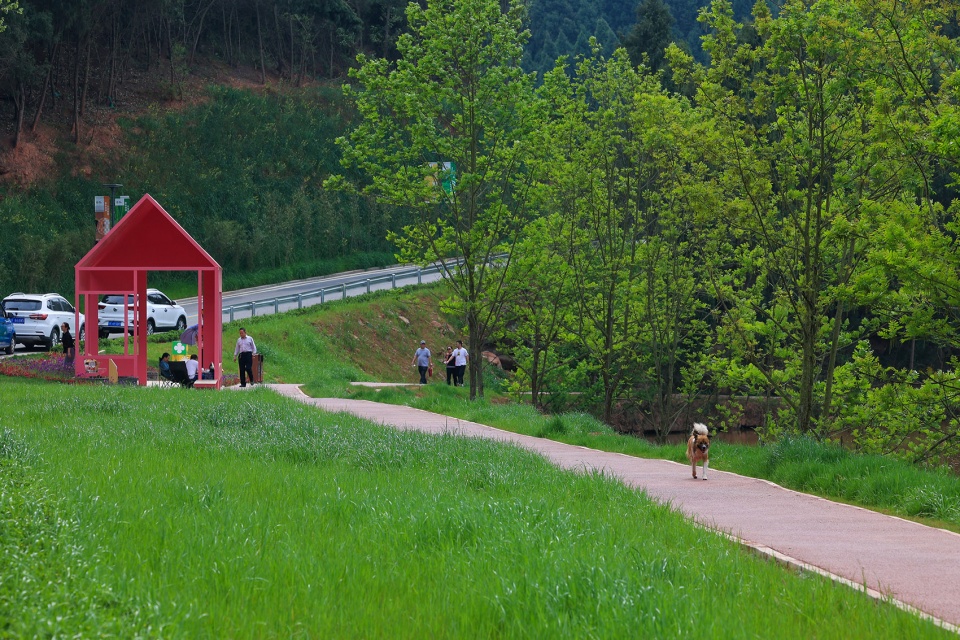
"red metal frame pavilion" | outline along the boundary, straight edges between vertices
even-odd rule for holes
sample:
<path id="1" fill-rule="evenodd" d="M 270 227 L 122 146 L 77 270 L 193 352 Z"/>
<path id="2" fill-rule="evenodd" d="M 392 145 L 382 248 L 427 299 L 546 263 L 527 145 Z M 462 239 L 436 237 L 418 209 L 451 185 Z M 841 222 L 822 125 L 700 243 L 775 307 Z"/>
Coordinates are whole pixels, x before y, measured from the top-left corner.
<path id="1" fill-rule="evenodd" d="M 75 307 L 80 308 L 80 299 L 83 295 L 87 330 L 83 353 L 76 358 L 75 371 L 77 376 L 105 376 L 109 360 L 116 362 L 118 376 L 135 377 L 141 385 L 145 385 L 147 376 L 147 296 L 147 276 L 149 271 L 197 271 L 198 317 L 197 347 L 201 370 L 205 371 L 214 363 L 216 387 L 220 388 L 222 372 L 222 267 L 149 195 L 145 195 L 75 266 Z M 134 343 L 124 331 L 124 352 L 120 355 L 99 354 L 98 303 L 101 294 L 135 294 Z"/>

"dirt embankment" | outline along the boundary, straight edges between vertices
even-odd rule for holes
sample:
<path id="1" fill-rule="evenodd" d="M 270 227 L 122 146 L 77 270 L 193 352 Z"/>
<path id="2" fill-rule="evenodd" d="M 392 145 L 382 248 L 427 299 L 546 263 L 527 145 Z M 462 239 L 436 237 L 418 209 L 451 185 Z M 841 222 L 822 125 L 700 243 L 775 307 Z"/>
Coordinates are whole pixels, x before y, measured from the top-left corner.
<path id="1" fill-rule="evenodd" d="M 140 116 L 151 110 L 168 111 L 182 109 L 206 100 L 205 88 L 211 85 L 220 85 L 257 91 L 283 90 L 284 81 L 277 77 L 268 77 L 266 84 L 261 84 L 258 70 L 247 68 L 234 68 L 215 61 L 205 61 L 198 64 L 174 90 L 170 82 L 169 69 L 162 65 L 148 70 L 128 70 L 118 85 L 113 105 L 108 104 L 95 85 L 90 87 L 81 121 L 79 142 L 76 138 L 73 126 L 73 101 L 67 94 L 48 94 L 37 128 L 32 126 L 36 113 L 36 98 L 28 105 L 18 146 L 14 147 L 16 121 L 11 118 L 0 123 L 0 184 L 27 188 L 62 175 L 80 176 L 107 182 L 113 180 L 111 165 L 123 154 L 127 139 L 118 123 L 119 118 Z"/>

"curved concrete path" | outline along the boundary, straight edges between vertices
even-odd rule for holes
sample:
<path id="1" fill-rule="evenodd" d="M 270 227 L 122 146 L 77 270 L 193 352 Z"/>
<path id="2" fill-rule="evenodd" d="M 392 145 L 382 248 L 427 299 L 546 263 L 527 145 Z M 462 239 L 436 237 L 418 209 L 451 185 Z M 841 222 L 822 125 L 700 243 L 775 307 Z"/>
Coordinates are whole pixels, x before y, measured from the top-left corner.
<path id="1" fill-rule="evenodd" d="M 579 471 L 603 471 L 644 492 L 653 499 L 668 504 L 707 528 L 713 529 L 779 561 L 815 571 L 925 615 L 954 632 L 960 632 L 960 535 L 954 533 L 782 488 L 770 482 L 710 469 L 708 481 L 693 480 L 688 465 L 610 453 L 518 434 L 417 409 L 362 400 L 309 398 L 295 385 L 265 385 L 286 396 L 331 412 L 347 412 L 387 426 L 436 434 L 447 433 L 508 442 L 543 455 L 561 468 Z"/>

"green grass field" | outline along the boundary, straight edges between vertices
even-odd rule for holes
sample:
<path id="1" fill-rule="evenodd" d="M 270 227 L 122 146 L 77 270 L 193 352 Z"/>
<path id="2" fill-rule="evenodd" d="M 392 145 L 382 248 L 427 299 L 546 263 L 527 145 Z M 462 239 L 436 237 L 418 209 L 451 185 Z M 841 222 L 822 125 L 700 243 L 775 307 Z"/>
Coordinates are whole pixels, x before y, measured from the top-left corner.
<path id="1" fill-rule="evenodd" d="M 232 637 L 672 637 L 748 638 L 946 637 L 933 624 L 819 577 L 787 570 L 753 555 L 608 478 L 561 472 L 534 455 L 500 444 L 390 430 L 352 417 L 326 414 L 262 390 L 220 394 L 174 389 L 74 385 L 5 376 L 0 431 L 0 637 Z M 485 402 L 468 402 L 465 390 L 434 384 L 424 388 L 372 390 L 348 386 L 351 380 L 404 380 L 411 376 L 408 352 L 420 337 L 441 345 L 457 331 L 437 310 L 438 287 L 413 292 L 381 294 L 281 315 L 243 321 L 265 355 L 267 382 L 303 382 L 312 395 L 361 397 L 409 405 L 524 433 L 638 456 L 682 459 L 683 451 L 620 435 L 586 415 L 541 416 L 528 406 L 506 403 L 493 392 Z M 715 446 L 712 465 L 855 502 L 952 521 L 958 494 L 957 477 L 855 455 L 803 441 L 786 441 L 772 447 Z M 225 364 L 230 367 L 236 323 L 225 328 Z M 910 497 L 908 505 L 876 505 L 884 494 Z M 158 336 L 147 345 L 151 359 L 169 346 Z"/>
<path id="2" fill-rule="evenodd" d="M 25 383 L 5 379 L 0 434 L 0 635 L 7 637 L 439 637 L 777 637 L 782 638 L 947 637 L 947 633 L 914 616 L 816 576 L 797 574 L 752 556 L 725 539 L 692 526 L 680 516 L 607 478 L 563 473 L 532 454 L 495 443 L 395 431 L 341 415 L 326 414 L 263 391 L 215 394 L 174 390 Z"/>

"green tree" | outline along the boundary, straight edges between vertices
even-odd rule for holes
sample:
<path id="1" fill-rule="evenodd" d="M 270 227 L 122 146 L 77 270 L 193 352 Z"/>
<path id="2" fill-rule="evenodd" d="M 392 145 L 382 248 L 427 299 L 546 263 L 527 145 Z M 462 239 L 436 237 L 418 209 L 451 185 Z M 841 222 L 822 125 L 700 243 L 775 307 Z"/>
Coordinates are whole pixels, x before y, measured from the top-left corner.
<path id="1" fill-rule="evenodd" d="M 742 242 L 760 251 L 740 251 L 749 288 L 724 291 L 729 354 L 761 374 L 769 388 L 787 405 L 780 422 L 792 415 L 794 427 L 803 432 L 828 434 L 837 407 L 832 387 L 841 352 L 855 344 L 867 326 L 851 324 L 850 314 L 857 302 L 854 289 L 874 246 L 872 239 L 885 210 L 909 197 L 920 181 L 916 163 L 904 154 L 904 141 L 890 134 L 883 121 L 882 97 L 896 84 L 887 80 L 868 46 L 878 25 L 876 14 L 848 2 L 792 0 L 784 4 L 775 20 L 762 2 L 756 5 L 755 26 L 759 44 L 744 43 L 728 0 L 715 0 L 704 20 L 713 32 L 703 41 L 712 65 L 696 70 L 697 102 L 705 117 L 715 120 L 725 143 L 725 181 L 731 200 L 722 222 L 741 233 Z M 690 61 L 673 48 L 670 53 L 677 71 Z"/>
<path id="2" fill-rule="evenodd" d="M 532 403 L 538 408 L 545 408 L 548 391 L 551 398 L 570 389 L 569 384 L 575 384 L 575 377 L 571 373 L 579 358 L 571 357 L 576 351 L 566 348 L 566 329 L 572 322 L 570 315 L 574 310 L 573 280 L 564 235 L 565 220 L 558 213 L 549 213 L 532 221 L 523 234 L 523 240 L 515 247 L 514 258 L 516 268 L 512 270 L 512 276 L 505 284 L 510 288 L 500 338 L 512 344 L 511 352 L 516 364 L 516 374 L 513 379 L 513 387 L 518 391 L 530 391 Z M 548 196 L 545 209 L 550 209 Z"/>
<path id="3" fill-rule="evenodd" d="M 572 79 L 562 63 L 545 78 L 543 92 L 555 114 L 550 136 L 554 155 L 546 158 L 544 172 L 554 194 L 550 207 L 565 216 L 566 249 L 576 310 L 568 333 L 576 337 L 582 357 L 581 367 L 597 381 L 602 415 L 609 422 L 619 398 L 643 399 L 652 407 L 657 427 L 667 431 L 679 411 L 675 403 L 682 353 L 698 341 L 694 337 L 704 326 L 696 317 L 705 312 L 697 297 L 701 290 L 697 275 L 698 245 L 691 208 L 695 202 L 684 186 L 700 184 L 698 150 L 704 141 L 702 131 L 692 120 L 693 112 L 680 100 L 665 95 L 655 76 L 641 74 L 622 48 L 606 59 L 596 54 L 579 62 Z"/>
<path id="4" fill-rule="evenodd" d="M 665 67 L 665 51 L 673 40 L 673 31 L 674 20 L 669 8 L 664 4 L 663 0 L 644 0 L 636 7 L 636 23 L 626 36 L 622 38 L 622 44 L 629 54 L 631 60 L 635 65 L 644 64 L 655 71 Z"/>
<path id="5" fill-rule="evenodd" d="M 0 0 L 0 33 L 6 28 L 5 22 L 2 16 L 5 14 L 12 12 L 19 12 L 20 9 L 18 0 Z"/>
<path id="6" fill-rule="evenodd" d="M 512 250 L 528 218 L 526 200 L 531 177 L 526 163 L 535 151 L 540 119 L 533 89 L 534 79 L 519 67 L 527 32 L 522 29 L 525 13 L 521 2 L 511 2 L 505 12 L 496 0 L 428 0 L 424 8 L 412 2 L 406 12 L 411 31 L 398 38 L 398 62 L 359 56 L 359 67 L 351 73 L 358 86 L 345 88 L 361 116 L 355 130 L 338 140 L 344 152 L 344 166 L 361 168 L 370 179 L 362 188 L 382 201 L 411 209 L 417 221 L 395 237 L 402 259 L 426 263 L 458 257 L 459 265 L 446 267 L 446 275 L 454 290 L 453 308 L 463 316 L 470 341 L 470 398 L 483 395 L 480 351 L 498 323 L 506 295 L 505 280 L 513 266 Z M 330 184 L 344 186 L 343 179 Z"/>

